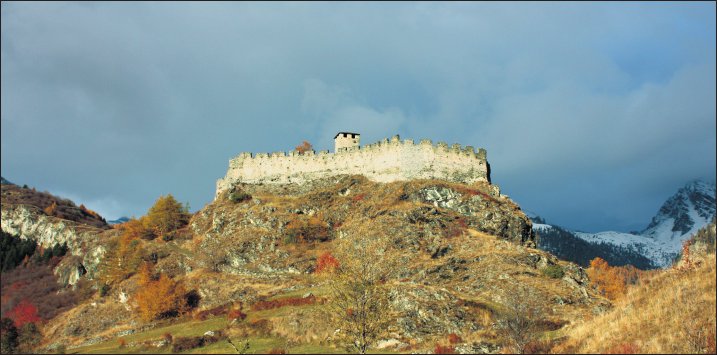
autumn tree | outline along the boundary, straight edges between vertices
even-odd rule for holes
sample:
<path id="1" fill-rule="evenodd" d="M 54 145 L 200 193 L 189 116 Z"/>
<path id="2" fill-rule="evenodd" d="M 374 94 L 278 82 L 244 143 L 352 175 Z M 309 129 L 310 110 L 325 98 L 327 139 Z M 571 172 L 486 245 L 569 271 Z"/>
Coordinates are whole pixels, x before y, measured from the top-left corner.
<path id="1" fill-rule="evenodd" d="M 593 287 L 604 296 L 610 299 L 614 300 L 626 293 L 628 285 L 636 284 L 643 273 L 641 270 L 635 268 L 630 265 L 619 267 L 610 266 L 606 261 L 597 257 L 590 261 L 590 266 L 586 271 Z"/>
<path id="2" fill-rule="evenodd" d="M 187 208 L 180 203 L 170 194 L 164 196 L 160 196 L 149 210 L 144 221 L 146 227 L 153 231 L 154 235 L 159 237 L 163 236 L 167 233 L 182 227 L 188 223 L 190 215 Z"/>
<path id="3" fill-rule="evenodd" d="M 336 328 L 341 330 L 339 336 L 345 340 L 347 346 L 350 350 L 365 354 L 368 349 L 393 319 L 389 313 L 388 291 L 385 282 L 391 269 L 390 262 L 385 256 L 385 246 L 375 238 L 359 238 L 352 241 L 345 241 L 343 245 L 338 246 L 337 254 L 342 263 L 336 268 L 336 274 L 329 275 L 330 299 L 326 306 L 324 311 L 329 320 Z"/>
<path id="4" fill-rule="evenodd" d="M 308 151 L 313 150 L 313 148 L 312 144 L 307 141 L 303 141 L 302 144 L 299 145 L 295 147 L 295 149 L 298 153 L 303 154 Z"/>
<path id="5" fill-rule="evenodd" d="M 499 315 L 497 324 L 499 332 L 510 344 L 514 349 L 515 352 L 521 354 L 525 353 L 526 346 L 537 337 L 540 323 L 544 310 L 539 301 L 526 289 L 517 287 L 503 295 L 501 304 L 503 308 Z"/>
<path id="6" fill-rule="evenodd" d="M 28 323 L 32 323 L 40 321 L 38 314 L 37 307 L 26 299 L 24 299 L 19 303 L 10 311 L 6 315 L 13 320 L 16 327 L 20 328 L 24 325 Z"/>
<path id="7" fill-rule="evenodd" d="M 141 318 L 146 321 L 177 315 L 186 311 L 187 307 L 185 297 L 185 289 L 181 282 L 174 281 L 165 274 L 154 275 L 154 270 L 150 263 L 144 263 L 140 270 L 140 287 L 134 296 Z"/>
<path id="8" fill-rule="evenodd" d="M 51 205 L 45 208 L 44 211 L 47 215 L 51 216 L 55 215 L 57 208 L 57 204 L 54 200 Z"/>
<path id="9" fill-rule="evenodd" d="M 100 265 L 99 279 L 103 284 L 112 285 L 122 281 L 136 272 L 142 261 L 143 250 L 140 239 L 140 234 L 135 229 L 139 222 L 133 219 L 126 223 L 119 240 L 110 243 L 107 247 L 107 251 Z"/>

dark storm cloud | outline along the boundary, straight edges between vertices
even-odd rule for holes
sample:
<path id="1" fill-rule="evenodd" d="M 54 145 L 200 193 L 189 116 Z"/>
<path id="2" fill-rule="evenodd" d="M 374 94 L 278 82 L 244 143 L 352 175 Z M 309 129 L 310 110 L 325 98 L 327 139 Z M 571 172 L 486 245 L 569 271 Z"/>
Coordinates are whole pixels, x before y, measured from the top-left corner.
<path id="1" fill-rule="evenodd" d="M 715 7 L 713 3 L 561 4 L 465 3 L 366 4 L 270 3 L 2 3 L 2 8 L 2 177 L 67 196 L 94 207 L 109 218 L 143 214 L 157 196 L 169 193 L 199 209 L 213 197 L 214 181 L 225 173 L 228 159 L 241 151 L 266 152 L 291 149 L 306 138 L 318 149 L 332 149 L 331 138 L 339 130 L 360 131 L 364 144 L 399 133 L 405 138 L 443 140 L 488 148 L 495 183 L 525 208 L 545 215 L 549 221 L 584 230 L 640 229 L 674 189 L 692 178 L 715 179 Z"/>

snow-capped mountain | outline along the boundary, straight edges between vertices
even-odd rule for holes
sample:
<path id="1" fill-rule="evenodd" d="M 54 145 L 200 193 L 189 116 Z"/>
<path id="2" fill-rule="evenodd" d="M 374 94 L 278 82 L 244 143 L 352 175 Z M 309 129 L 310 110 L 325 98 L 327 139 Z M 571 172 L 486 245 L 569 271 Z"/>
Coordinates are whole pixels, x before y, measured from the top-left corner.
<path id="1" fill-rule="evenodd" d="M 112 220 L 106 222 L 110 225 L 112 225 L 124 223 L 130 220 L 128 217 L 124 217 L 124 216 L 119 218 L 115 220 Z"/>
<path id="2" fill-rule="evenodd" d="M 547 224 L 542 220 L 534 220 L 533 229 L 547 240 L 540 242 L 542 248 L 560 255 L 568 253 L 584 263 L 586 259 L 599 252 L 611 255 L 617 264 L 628 263 L 646 266 L 662 267 L 667 266 L 679 255 L 684 241 L 715 218 L 715 185 L 699 181 L 692 181 L 681 188 L 663 204 L 646 229 L 637 234 L 610 231 L 595 233 L 576 232 Z M 576 237 L 590 244 L 585 245 L 572 240 L 568 242 L 572 237 Z M 563 250 L 568 245 L 581 251 L 573 250 L 569 251 Z M 641 257 L 649 261 L 647 265 Z M 610 262 L 606 257 L 597 254 L 602 257 Z"/>
<path id="3" fill-rule="evenodd" d="M 657 240 L 674 240 L 686 234 L 692 234 L 704 225 L 710 222 L 715 215 L 715 185 L 706 183 L 701 181 L 693 181 L 682 188 L 662 205 L 656 216 L 652 218 L 651 222 L 644 231 L 640 234 Z"/>

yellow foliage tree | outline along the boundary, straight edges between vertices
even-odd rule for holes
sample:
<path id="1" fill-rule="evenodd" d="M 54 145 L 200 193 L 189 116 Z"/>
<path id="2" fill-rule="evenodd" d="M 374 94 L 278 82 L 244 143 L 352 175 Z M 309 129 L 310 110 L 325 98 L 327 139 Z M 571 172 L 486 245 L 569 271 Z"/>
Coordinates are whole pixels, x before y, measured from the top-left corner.
<path id="1" fill-rule="evenodd" d="M 108 251 L 104 258 L 100 267 L 100 280 L 106 284 L 111 285 L 122 281 L 134 273 L 140 265 L 142 258 L 142 248 L 140 240 L 141 233 L 137 229 L 144 228 L 139 221 L 133 219 L 123 224 L 121 228 L 122 234 L 116 244 L 108 246 Z"/>
<path id="2" fill-rule="evenodd" d="M 145 227 L 151 230 L 155 236 L 162 236 L 167 233 L 182 227 L 188 223 L 189 215 L 187 208 L 183 206 L 170 194 L 159 197 L 155 203 L 149 210 L 146 216 L 143 220 Z"/>

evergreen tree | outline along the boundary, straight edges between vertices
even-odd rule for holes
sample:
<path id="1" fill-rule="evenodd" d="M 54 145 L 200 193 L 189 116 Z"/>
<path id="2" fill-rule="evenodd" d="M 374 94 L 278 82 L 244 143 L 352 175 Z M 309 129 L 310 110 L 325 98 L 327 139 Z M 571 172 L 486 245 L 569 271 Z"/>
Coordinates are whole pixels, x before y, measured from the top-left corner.
<path id="1" fill-rule="evenodd" d="M 0 321 L 0 352 L 4 354 L 8 354 L 15 353 L 17 348 L 19 344 L 18 339 L 19 334 L 15 326 L 13 321 L 9 318 L 2 318 Z"/>

